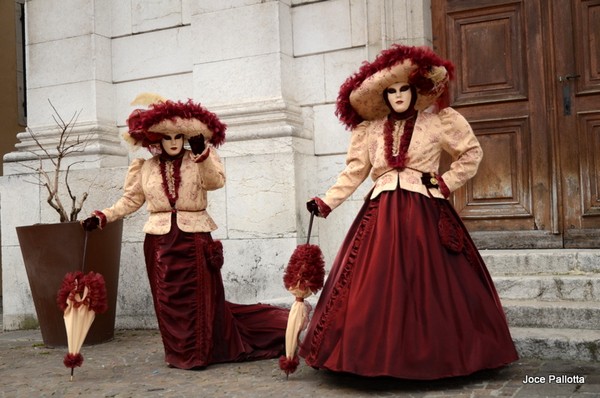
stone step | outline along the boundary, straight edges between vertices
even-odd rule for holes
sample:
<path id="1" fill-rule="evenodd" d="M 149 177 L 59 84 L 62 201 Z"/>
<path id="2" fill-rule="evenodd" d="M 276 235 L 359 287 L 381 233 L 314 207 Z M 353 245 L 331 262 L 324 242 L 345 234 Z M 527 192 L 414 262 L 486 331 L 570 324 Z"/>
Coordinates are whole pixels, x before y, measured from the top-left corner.
<path id="1" fill-rule="evenodd" d="M 565 320 L 560 322 L 556 321 L 561 315 L 561 311 L 574 310 L 576 314 L 584 314 L 582 318 L 588 317 L 591 312 L 593 318 L 599 318 L 593 303 L 581 303 L 561 302 L 557 303 L 532 300 L 502 300 L 509 322 L 511 334 L 520 356 L 524 358 L 558 359 L 569 360 L 594 361 L 600 360 L 600 330 L 587 329 L 583 328 L 579 329 L 562 327 L 571 322 L 571 326 L 578 327 L 588 325 L 572 314 L 565 315 Z M 540 319 L 546 317 L 551 325 L 553 316 L 556 323 L 560 327 L 535 327 L 522 327 L 527 323 L 521 320 L 528 316 Z M 264 302 L 271 304 L 289 308 L 294 301 L 291 297 L 282 297 Z M 317 298 L 312 296 L 308 301 L 314 306 Z M 552 305 L 557 305 L 557 308 L 552 308 Z M 549 311 L 549 315 L 543 311 Z"/>
<path id="2" fill-rule="evenodd" d="M 569 275 L 537 275 L 533 276 L 529 275 L 513 276 L 493 276 L 493 280 L 499 295 L 503 299 L 521 299 L 523 300 L 534 299 L 542 301 L 558 301 L 562 300 L 573 301 L 589 301 L 597 303 L 600 302 L 600 274 L 590 273 L 589 274 Z"/>
<path id="3" fill-rule="evenodd" d="M 513 340 L 521 357 L 531 358 L 552 359 L 594 361 L 600 360 L 600 330 L 570 329 L 542 328 L 529 328 L 511 327 L 510 329 Z"/>
<path id="4" fill-rule="evenodd" d="M 600 330 L 600 304 L 593 302 L 546 301 L 528 300 L 509 300 L 503 299 L 502 303 L 510 326 L 534 328 L 551 328 L 590 329 Z"/>
<path id="5" fill-rule="evenodd" d="M 540 250 L 536 249 L 534 250 L 481 250 L 480 253 L 485 262 L 490 272 L 494 276 L 503 275 L 544 274 L 593 273 L 600 273 L 600 249 L 548 249 Z"/>

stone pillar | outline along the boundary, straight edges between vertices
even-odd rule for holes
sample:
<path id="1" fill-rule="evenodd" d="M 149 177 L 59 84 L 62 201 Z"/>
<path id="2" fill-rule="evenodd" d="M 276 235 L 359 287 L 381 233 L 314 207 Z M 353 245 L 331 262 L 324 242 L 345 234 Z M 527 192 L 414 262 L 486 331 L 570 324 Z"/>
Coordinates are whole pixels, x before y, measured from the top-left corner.
<path id="1" fill-rule="evenodd" d="M 305 180 L 301 177 L 311 166 L 312 143 L 304 131 L 302 113 L 294 98 L 291 8 L 290 0 L 276 1 L 236 1 L 218 2 L 207 0 L 199 1 L 192 13 L 192 35 L 198 44 L 194 48 L 194 97 L 220 116 L 228 126 L 227 142 L 220 151 L 225 163 L 227 178 L 226 187 L 209 196 L 210 210 L 220 227 L 214 235 L 223 240 L 225 251 L 225 263 L 223 274 L 227 294 L 232 301 L 247 302 L 278 297 L 291 297 L 284 289 L 282 279 L 285 266 L 296 245 L 304 240 L 308 213 L 303 209 L 308 193 Z"/>
<path id="2" fill-rule="evenodd" d="M 59 132 L 53 117 L 57 117 L 50 102 L 66 123 L 72 122 L 69 133 L 74 140 L 78 137 L 86 142 L 80 150 L 65 160 L 63 171 L 71 163 L 70 182 L 73 193 L 80 197 L 86 191 L 102 185 L 109 177 L 105 169 L 101 176 L 100 168 L 127 165 L 126 150 L 121 146 L 114 114 L 111 63 L 110 7 L 98 7 L 95 0 L 71 0 L 67 2 L 59 0 L 32 0 L 26 2 L 27 110 L 27 121 L 29 128 L 52 156 L 59 139 Z M 40 149 L 27 131 L 17 135 L 19 141 L 14 151 L 4 155 L 3 176 L 0 181 L 4 314 L 4 329 L 26 328 L 35 313 L 15 230 L 16 226 L 45 222 L 59 222 L 58 214 L 46 203 L 47 192 L 39 183 L 34 168 L 39 167 Z M 53 172 L 55 168 L 48 162 L 44 162 L 44 171 Z M 64 185 L 62 200 L 68 205 L 69 200 Z M 87 207 L 82 214 L 90 214 Z"/>
<path id="3" fill-rule="evenodd" d="M 85 156 L 88 163 L 78 168 L 126 164 L 125 152 L 121 146 L 115 123 L 111 65 L 110 7 L 97 7 L 94 0 L 74 0 L 67 2 L 56 0 L 45 1 L 33 0 L 26 3 L 27 47 L 27 121 L 29 128 L 36 132 L 49 147 L 58 139 L 51 102 L 61 116 L 67 121 L 78 115 L 72 134 L 87 138 L 87 144 L 80 155 Z M 19 142 L 14 152 L 5 155 L 5 163 L 36 159 L 32 152 L 38 148 L 29 134 L 25 132 L 18 135 Z M 9 163 L 3 174 L 20 173 L 21 169 L 14 170 Z M 92 159 L 96 164 L 89 164 Z"/>

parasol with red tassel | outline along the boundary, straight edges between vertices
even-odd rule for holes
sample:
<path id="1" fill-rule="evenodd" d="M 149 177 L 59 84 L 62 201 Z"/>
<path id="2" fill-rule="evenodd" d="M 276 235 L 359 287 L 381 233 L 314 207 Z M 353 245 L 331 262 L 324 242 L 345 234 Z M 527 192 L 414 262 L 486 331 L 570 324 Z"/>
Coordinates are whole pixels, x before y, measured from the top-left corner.
<path id="1" fill-rule="evenodd" d="M 286 331 L 286 355 L 281 356 L 279 360 L 279 366 L 288 376 L 297 369 L 299 362 L 297 351 L 299 335 L 302 330 L 306 328 L 310 311 L 310 305 L 305 302 L 306 298 L 315 293 L 323 287 L 325 273 L 323 256 L 319 246 L 310 244 L 310 238 L 315 212 L 311 212 L 307 241 L 306 243 L 297 247 L 291 257 L 284 273 L 284 285 L 296 298 L 290 310 Z"/>
<path id="2" fill-rule="evenodd" d="M 105 283 L 103 275 L 91 271 L 85 275 L 83 271 L 85 265 L 82 265 L 82 271 L 76 271 L 66 274 L 57 296 L 58 307 L 64 312 L 64 319 L 67 336 L 68 352 L 65 356 L 63 362 L 66 367 L 71 368 L 71 382 L 73 379 L 74 368 L 82 366 L 83 360 L 80 350 L 97 313 L 103 313 L 108 309 Z M 88 232 L 86 231 L 84 246 L 83 264 L 85 264 L 85 256 Z"/>

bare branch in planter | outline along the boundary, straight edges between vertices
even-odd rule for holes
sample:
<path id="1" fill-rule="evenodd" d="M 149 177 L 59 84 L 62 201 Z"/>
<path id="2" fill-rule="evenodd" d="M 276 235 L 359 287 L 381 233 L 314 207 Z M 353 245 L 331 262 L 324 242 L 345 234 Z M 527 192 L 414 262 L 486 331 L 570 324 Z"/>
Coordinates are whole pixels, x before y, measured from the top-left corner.
<path id="1" fill-rule="evenodd" d="M 70 170 L 73 165 L 85 162 L 86 161 L 80 161 L 72 163 L 63 171 L 63 160 L 70 155 L 83 152 L 88 142 L 89 137 L 74 136 L 73 130 L 82 111 L 75 112 L 68 121 L 65 121 L 50 100 L 48 100 L 54 112 L 52 117 L 60 132 L 55 154 L 48 150 L 32 130 L 27 128 L 29 134 L 41 152 L 28 151 L 35 155 L 39 161 L 39 167 L 24 166 L 33 170 L 38 173 L 39 184 L 45 187 L 48 193 L 47 200 L 48 204 L 59 213 L 60 222 L 75 221 L 83 206 L 88 196 L 88 192 L 84 192 L 79 198 L 74 194 L 69 182 L 69 174 Z M 60 198 L 60 175 L 61 171 L 65 173 L 64 183 L 71 202 L 71 211 L 67 212 Z M 53 167 L 53 171 L 49 172 L 44 169 L 44 161 L 50 161 Z"/>
<path id="2" fill-rule="evenodd" d="M 84 163 L 80 161 L 81 162 L 74 162 L 68 166 L 65 175 L 65 184 L 68 191 L 69 196 L 71 199 L 71 206 L 70 221 L 75 221 L 82 208 L 83 204 L 86 200 L 88 196 L 88 192 L 84 192 L 80 199 L 77 203 L 77 197 L 73 193 L 69 184 L 68 183 L 68 177 L 71 166 L 78 163 Z"/>

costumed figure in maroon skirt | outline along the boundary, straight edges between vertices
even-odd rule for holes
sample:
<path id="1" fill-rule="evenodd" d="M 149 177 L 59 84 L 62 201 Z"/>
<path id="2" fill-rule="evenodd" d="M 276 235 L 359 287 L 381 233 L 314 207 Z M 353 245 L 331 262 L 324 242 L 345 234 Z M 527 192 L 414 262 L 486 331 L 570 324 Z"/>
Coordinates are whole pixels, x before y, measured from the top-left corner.
<path id="1" fill-rule="evenodd" d="M 475 175 L 482 157 L 482 150 L 468 122 L 454 109 L 446 107 L 436 112 L 432 110 L 442 97 L 453 72 L 453 64 L 439 57 L 428 48 L 395 45 L 380 53 L 372 63 L 366 63 L 342 85 L 338 98 L 336 115 L 352 132 L 345 168 L 323 198 L 314 198 L 307 203 L 308 210 L 324 218 L 351 195 L 370 174 L 374 184 L 338 252 L 300 348 L 300 354 L 311 367 L 368 376 L 387 376 L 409 379 L 434 379 L 471 374 L 479 370 L 501 367 L 518 359 L 501 304 L 490 275 L 463 223 L 446 198 Z M 454 158 L 448 170 L 439 174 L 440 157 L 444 150 Z"/>
<path id="2" fill-rule="evenodd" d="M 144 227 L 145 234 L 144 253 L 154 306 L 165 351 L 165 360 L 170 366 L 185 369 L 202 368 L 212 363 L 258 359 L 277 358 L 284 350 L 288 310 L 262 304 L 248 305 L 233 304 L 225 300 L 221 269 L 223 262 L 223 248 L 221 242 L 212 239 L 211 232 L 218 227 L 207 212 L 207 192 L 221 188 L 225 183 L 224 167 L 215 149 L 224 142 L 226 126 L 215 115 L 190 99 L 186 102 L 165 100 L 156 95 L 142 94 L 132 104 L 147 105 L 148 109 L 135 109 L 128 118 L 129 131 L 124 136 L 133 145 L 147 147 L 153 155 L 150 159 L 136 159 L 131 162 L 125 181 L 123 195 L 114 205 L 101 211 L 94 211 L 92 216 L 82 222 L 85 230 L 92 230 L 133 213 L 146 202 L 149 218 Z M 192 150 L 183 148 L 186 140 Z"/>

